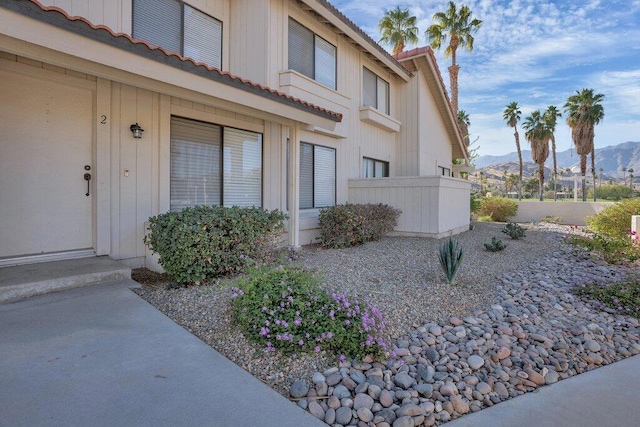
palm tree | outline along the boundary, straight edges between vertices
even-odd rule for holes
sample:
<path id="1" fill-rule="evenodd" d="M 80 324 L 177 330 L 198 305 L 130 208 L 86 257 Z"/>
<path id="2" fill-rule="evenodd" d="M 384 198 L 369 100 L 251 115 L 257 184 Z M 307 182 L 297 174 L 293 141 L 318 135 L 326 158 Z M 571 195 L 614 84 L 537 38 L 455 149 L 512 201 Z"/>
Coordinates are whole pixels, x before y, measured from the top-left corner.
<path id="1" fill-rule="evenodd" d="M 517 129 L 517 124 L 521 116 L 521 112 L 518 106 L 517 102 L 513 102 L 507 105 L 503 113 L 503 119 L 506 121 L 507 125 L 514 128 L 514 134 L 517 150 L 519 162 L 519 170 L 518 193 L 518 200 L 522 200 L 522 186 L 523 164 L 518 130 Z"/>
<path id="2" fill-rule="evenodd" d="M 457 121 L 463 136 L 463 139 L 467 146 L 469 146 L 470 139 L 469 138 L 469 130 L 470 122 L 469 115 L 464 110 L 460 110 L 457 114 Z"/>
<path id="3" fill-rule="evenodd" d="M 633 174 L 634 170 L 633 168 L 629 168 L 627 171 L 629 172 L 630 182 L 629 184 L 630 188 L 633 188 Z"/>
<path id="4" fill-rule="evenodd" d="M 462 5 L 459 10 L 453 1 L 449 1 L 449 5 L 446 12 L 438 12 L 433 15 L 434 24 L 429 27 L 425 33 L 428 42 L 433 49 L 440 49 L 442 45 L 449 41 L 444 53 L 445 57 L 452 57 L 452 65 L 448 68 L 450 77 L 450 86 L 452 98 L 452 105 L 454 112 L 458 112 L 458 75 L 459 67 L 456 62 L 456 54 L 458 47 L 462 46 L 465 49 L 471 52 L 473 49 L 474 38 L 472 34 L 476 32 L 483 22 L 478 19 L 471 19 L 472 12 L 466 5 Z"/>
<path id="5" fill-rule="evenodd" d="M 549 155 L 549 142 L 551 133 L 546 124 L 545 119 L 539 110 L 535 110 L 530 116 L 526 117 L 522 128 L 526 130 L 525 139 L 530 143 L 532 159 L 538 164 L 539 201 L 544 201 L 544 165 Z"/>
<path id="6" fill-rule="evenodd" d="M 604 176 L 603 172 L 604 170 L 601 166 L 599 169 L 600 174 L 599 175 L 599 185 L 600 189 L 602 185 L 602 181 Z"/>
<path id="7" fill-rule="evenodd" d="M 393 47 L 392 54 L 395 55 L 403 51 L 407 44 L 416 44 L 419 40 L 418 36 L 417 17 L 409 15 L 409 9 L 401 9 L 398 5 L 395 9 L 386 11 L 378 25 L 378 29 L 381 34 L 380 42 Z"/>
<path id="8" fill-rule="evenodd" d="M 586 201 L 585 177 L 586 169 L 586 156 L 591 153 L 592 157 L 592 171 L 595 175 L 594 158 L 594 139 L 595 135 L 594 126 L 600 123 L 604 117 L 604 109 L 601 103 L 604 98 L 604 94 L 594 94 L 594 90 L 585 88 L 568 98 L 564 108 L 567 115 L 567 123 L 571 129 L 572 137 L 577 152 L 580 156 L 580 164 L 582 179 L 582 201 Z"/>
<path id="9" fill-rule="evenodd" d="M 626 176 L 627 168 L 623 166 L 621 169 L 621 170 L 623 173 L 623 181 L 626 181 Z"/>
<path id="10" fill-rule="evenodd" d="M 553 163 L 553 171 L 554 193 L 554 200 L 557 200 L 557 192 L 556 190 L 557 172 L 556 146 L 555 135 L 554 135 L 557 123 L 557 119 L 562 116 L 560 112 L 554 105 L 549 105 L 544 113 L 543 117 L 546 126 L 550 133 L 551 144 Z"/>

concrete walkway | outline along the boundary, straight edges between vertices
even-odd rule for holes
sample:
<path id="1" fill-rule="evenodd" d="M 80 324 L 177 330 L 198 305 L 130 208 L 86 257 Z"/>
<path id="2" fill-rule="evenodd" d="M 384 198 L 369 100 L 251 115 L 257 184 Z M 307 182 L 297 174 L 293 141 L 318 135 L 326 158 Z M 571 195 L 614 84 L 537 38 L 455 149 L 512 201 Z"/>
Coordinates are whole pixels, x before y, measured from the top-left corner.
<path id="1" fill-rule="evenodd" d="M 600 427 L 604 426 L 633 427 L 640 425 L 640 355 L 632 357 L 562 381 L 496 405 L 473 414 L 468 415 L 446 424 L 449 427 L 537 427 L 542 426 L 565 427 Z"/>
<path id="2" fill-rule="evenodd" d="M 0 304 L 0 426 L 293 426 L 323 426 L 320 422 L 225 358 L 162 314 L 128 289 L 136 283 L 126 280 L 115 284 L 99 285 L 39 296 L 17 302 Z"/>

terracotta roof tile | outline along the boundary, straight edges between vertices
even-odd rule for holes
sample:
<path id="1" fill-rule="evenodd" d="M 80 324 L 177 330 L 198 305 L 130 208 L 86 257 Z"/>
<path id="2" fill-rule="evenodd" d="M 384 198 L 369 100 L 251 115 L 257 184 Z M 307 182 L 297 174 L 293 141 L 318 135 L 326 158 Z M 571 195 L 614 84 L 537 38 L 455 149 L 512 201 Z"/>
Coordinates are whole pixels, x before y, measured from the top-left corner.
<path id="1" fill-rule="evenodd" d="M 197 71 L 196 74 L 203 75 L 202 71 L 206 71 L 207 77 L 220 82 L 244 89 L 248 91 L 327 118 L 337 122 L 342 121 L 342 114 L 321 107 L 271 88 L 197 61 L 193 59 L 165 49 L 142 40 L 133 38 L 127 33 L 117 32 L 105 25 L 95 25 L 85 18 L 80 16 L 71 16 L 64 10 L 55 6 L 45 6 L 37 0 L 15 0 L 8 3 L 6 1 L 0 2 L 0 5 L 29 16 L 43 20 L 34 8 L 28 8 L 29 5 L 36 6 L 41 13 L 49 14 L 54 13 L 61 15 L 66 20 L 80 26 L 87 27 L 96 32 L 105 32 L 115 40 L 124 40 L 134 49 L 134 53 L 141 53 L 135 50 L 145 49 L 152 53 L 160 52 L 168 58 L 178 60 L 189 67 L 191 72 Z M 77 31 L 82 35 L 92 37 L 85 31 Z M 55 25 L 55 19 L 51 19 L 46 21 Z M 19 3 L 23 3 L 23 7 L 15 6 Z"/>

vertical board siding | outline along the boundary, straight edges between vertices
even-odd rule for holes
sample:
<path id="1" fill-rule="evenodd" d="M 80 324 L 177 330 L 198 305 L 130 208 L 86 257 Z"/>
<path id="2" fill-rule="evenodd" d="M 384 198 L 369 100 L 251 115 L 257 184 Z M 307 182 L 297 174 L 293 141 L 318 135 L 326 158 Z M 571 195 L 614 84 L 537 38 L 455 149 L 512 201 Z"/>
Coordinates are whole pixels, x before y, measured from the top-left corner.
<path id="1" fill-rule="evenodd" d="M 388 204 L 402 211 L 394 231 L 399 233 L 438 237 L 468 226 L 469 222 L 469 197 L 470 183 L 457 179 L 433 177 L 404 177 L 402 178 L 355 179 L 349 180 L 349 199 L 355 203 L 381 203 Z"/>

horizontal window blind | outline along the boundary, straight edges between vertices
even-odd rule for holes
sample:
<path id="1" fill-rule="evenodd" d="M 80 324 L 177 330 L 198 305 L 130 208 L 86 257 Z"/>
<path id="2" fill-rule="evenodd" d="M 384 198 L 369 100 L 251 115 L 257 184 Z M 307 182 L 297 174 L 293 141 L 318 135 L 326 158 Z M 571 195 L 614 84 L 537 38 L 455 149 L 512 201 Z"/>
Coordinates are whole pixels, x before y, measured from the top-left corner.
<path id="1" fill-rule="evenodd" d="M 325 207 L 335 205 L 335 193 L 336 179 L 335 175 L 336 163 L 336 150 L 331 148 L 319 146 L 314 146 L 314 208 Z"/>
<path id="2" fill-rule="evenodd" d="M 377 76 L 372 72 L 366 68 L 363 68 L 363 105 L 372 107 L 377 108 L 377 98 L 376 94 L 377 90 Z"/>
<path id="3" fill-rule="evenodd" d="M 134 0 L 133 5 L 133 38 L 145 40 L 153 44 L 172 52 L 181 53 L 181 39 L 182 27 L 181 4 L 174 0 Z"/>
<path id="4" fill-rule="evenodd" d="M 387 114 L 391 113 L 390 112 L 389 107 L 389 84 L 385 81 L 380 78 L 377 78 L 377 109 Z"/>
<path id="5" fill-rule="evenodd" d="M 262 206 L 262 134 L 229 128 L 224 128 L 224 137 L 223 181 L 224 189 L 223 194 L 224 206 Z"/>
<path id="6" fill-rule="evenodd" d="M 205 63 L 214 67 L 221 68 L 222 59 L 222 23 L 215 19 L 185 4 L 184 9 L 184 55 Z"/>
<path id="7" fill-rule="evenodd" d="M 220 126 L 213 125 L 180 118 L 172 117 L 171 122 L 170 165 L 170 207 L 171 211 L 180 210 L 188 206 L 205 205 L 220 205 L 220 154 L 221 132 Z"/>
<path id="8" fill-rule="evenodd" d="M 300 154 L 299 199 L 299 209 L 308 209 L 314 207 L 314 146 L 307 143 L 300 143 Z"/>
<path id="9" fill-rule="evenodd" d="M 288 63 L 289 69 L 296 71 L 310 78 L 314 79 L 314 34 L 309 30 L 294 20 L 289 17 L 288 46 Z"/>
<path id="10" fill-rule="evenodd" d="M 328 42 L 321 38 L 322 37 L 315 36 L 315 80 L 322 84 L 327 86 L 332 89 L 336 89 L 336 48 Z"/>

